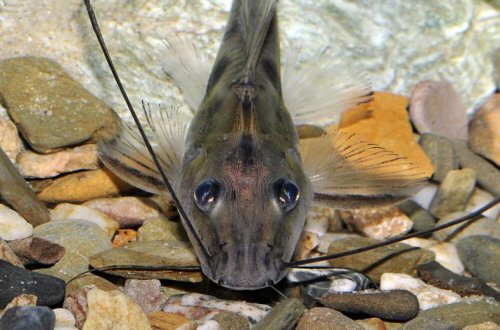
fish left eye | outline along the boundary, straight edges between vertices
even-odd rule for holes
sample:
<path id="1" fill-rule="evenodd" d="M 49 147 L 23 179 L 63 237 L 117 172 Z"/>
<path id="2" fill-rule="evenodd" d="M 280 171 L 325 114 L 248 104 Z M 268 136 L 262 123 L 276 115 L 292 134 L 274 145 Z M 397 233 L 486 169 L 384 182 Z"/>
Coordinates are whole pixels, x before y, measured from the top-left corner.
<path id="1" fill-rule="evenodd" d="M 296 184 L 291 181 L 287 179 L 278 179 L 274 184 L 274 189 L 275 197 L 278 203 L 283 211 L 287 212 L 293 209 L 296 205 L 299 199 L 299 189 Z"/>
<path id="2" fill-rule="evenodd" d="M 210 209 L 215 203 L 219 194 L 219 183 L 215 180 L 209 179 L 201 182 L 196 188 L 194 192 L 194 199 L 197 206 L 201 211 L 206 212 L 210 210 Z"/>

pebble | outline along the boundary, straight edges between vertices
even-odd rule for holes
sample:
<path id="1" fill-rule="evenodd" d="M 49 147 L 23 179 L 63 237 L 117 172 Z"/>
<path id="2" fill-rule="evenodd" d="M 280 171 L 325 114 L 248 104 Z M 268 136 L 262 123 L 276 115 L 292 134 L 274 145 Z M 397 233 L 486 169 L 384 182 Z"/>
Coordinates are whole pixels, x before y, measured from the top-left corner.
<path id="1" fill-rule="evenodd" d="M 440 329 L 432 326 L 428 328 L 428 321 L 432 321 L 434 325 L 437 321 L 451 327 L 441 329 L 461 329 L 467 326 L 487 322 L 500 323 L 500 303 L 496 302 L 479 301 L 475 302 L 461 302 L 445 305 L 422 311 L 417 318 L 403 325 L 400 329 L 403 330 L 436 329 Z"/>
<path id="2" fill-rule="evenodd" d="M 397 205 L 400 210 L 408 216 L 413 224 L 412 231 L 421 231 L 430 229 L 434 227 L 436 221 L 434 217 L 427 210 L 423 208 L 416 202 L 412 200 L 408 200 L 404 202 Z"/>
<path id="3" fill-rule="evenodd" d="M 17 156 L 21 151 L 21 147 L 22 143 L 15 125 L 12 121 L 6 118 L 0 118 L 0 147 L 5 153 L 11 162 L 15 164 Z"/>
<path id="4" fill-rule="evenodd" d="M 55 317 L 54 313 L 50 308 L 37 306 L 33 307 L 29 306 L 22 306 L 20 307 L 14 307 L 7 310 L 0 320 L 0 329 L 17 330 L 26 330 L 30 329 L 35 330 L 53 330 L 55 325 Z"/>
<path id="5" fill-rule="evenodd" d="M 417 316 L 419 312 L 419 302 L 416 296 L 411 292 L 403 290 L 393 290 L 384 292 L 370 292 L 348 293 L 327 294 L 321 298 L 321 303 L 326 307 L 348 314 L 358 314 L 381 318 L 385 320 L 402 322 L 410 320 Z"/>
<path id="6" fill-rule="evenodd" d="M 24 265 L 18 256 L 15 254 L 11 248 L 5 241 L 0 238 L 0 259 L 6 261 L 15 266 L 22 267 L 24 267 Z"/>
<path id="7" fill-rule="evenodd" d="M 96 285 L 84 285 L 67 294 L 63 304 L 63 308 L 68 310 L 72 313 L 75 318 L 76 322 L 75 324 L 78 329 L 82 329 L 84 323 L 87 317 L 88 311 L 87 293 L 96 288 Z"/>
<path id="8" fill-rule="evenodd" d="M 142 226 L 138 229 L 137 236 L 137 241 L 146 241 L 169 240 L 174 240 L 186 242 L 190 242 L 184 229 L 180 223 L 171 221 L 164 217 L 160 216 L 159 217 L 146 220 Z"/>
<path id="9" fill-rule="evenodd" d="M 328 232 L 320 238 L 319 245 L 318 243 L 317 251 L 325 254 L 328 253 L 329 246 L 334 242 L 337 241 L 350 238 L 358 238 L 363 236 L 349 232 L 339 233 L 334 233 Z"/>
<path id="10" fill-rule="evenodd" d="M 500 330 L 500 326 L 497 324 L 489 321 L 473 325 L 469 325 L 463 328 L 462 330 Z"/>
<path id="11" fill-rule="evenodd" d="M 479 218 L 470 223 L 464 223 L 452 226 L 433 233 L 433 237 L 442 241 L 447 241 L 455 244 L 465 237 L 479 235 L 483 235 L 490 236 L 494 238 L 500 239 L 500 224 L 493 220 L 485 217 L 479 217 Z M 463 212 L 456 212 L 448 215 L 439 220 L 436 225 L 440 225 L 445 224 L 459 218 L 467 215 L 469 213 Z"/>
<path id="12" fill-rule="evenodd" d="M 48 59 L 37 57 L 17 57 L 0 62 L 0 91 L 6 104 L 8 113 L 16 124 L 22 135 L 32 148 L 39 152 L 48 152 L 61 147 L 78 144 L 93 137 L 97 131 L 103 128 L 110 128 L 116 125 L 117 117 L 105 103 L 99 100 L 68 75 L 64 71 L 60 65 Z"/>
<path id="13" fill-rule="evenodd" d="M 338 258 L 330 261 L 331 265 L 337 267 L 345 267 L 361 271 L 375 282 L 379 282 L 383 273 L 393 272 L 411 274 L 416 274 L 416 265 L 434 260 L 434 253 L 423 249 L 416 249 L 406 244 L 400 243 L 396 243 L 387 246 L 354 255 Z M 379 242 L 377 239 L 361 238 L 351 238 L 333 242 L 329 249 L 328 254 L 336 253 L 362 247 Z"/>
<path id="14" fill-rule="evenodd" d="M 69 310 L 62 308 L 58 308 L 53 310 L 53 311 L 55 315 L 55 329 L 53 330 L 76 330 L 77 328 L 75 327 L 76 323 L 76 320 L 74 316 Z"/>
<path id="15" fill-rule="evenodd" d="M 370 318 L 366 319 L 363 319 L 354 321 L 359 325 L 361 325 L 364 329 L 365 330 L 384 330 L 393 329 L 388 327 L 387 327 L 385 322 L 378 318 Z M 398 324 L 399 326 L 399 323 L 391 323 L 394 324 Z"/>
<path id="16" fill-rule="evenodd" d="M 181 326 L 191 321 L 182 315 L 175 313 L 168 313 L 159 311 L 148 314 L 148 318 L 150 323 L 153 330 L 168 330 L 177 329 Z"/>
<path id="17" fill-rule="evenodd" d="M 344 330 L 364 330 L 365 328 L 358 324 L 356 322 L 339 312 L 329 308 L 319 307 L 315 307 L 305 312 L 303 316 L 300 320 L 297 326 L 296 330 L 323 330 L 327 329 Z"/>
<path id="18" fill-rule="evenodd" d="M 427 249 L 435 253 L 435 260 L 446 268 L 453 272 L 457 274 L 463 274 L 465 268 L 459 257 L 456 247 L 454 244 L 443 242 L 430 246 Z"/>
<path id="19" fill-rule="evenodd" d="M 466 142 L 462 141 L 454 141 L 455 152 L 459 161 L 460 168 L 468 168 L 473 169 L 476 173 L 477 182 L 479 186 L 496 196 L 500 195 L 500 172 L 497 167 L 481 157 L 477 155 L 468 148 Z"/>
<path id="20" fill-rule="evenodd" d="M 407 290 L 414 294 L 418 299 L 420 309 L 425 310 L 439 306 L 444 304 L 448 304 L 460 301 L 461 299 L 459 295 L 451 291 L 437 288 L 433 286 L 429 285 L 418 279 L 406 274 L 390 273 L 385 273 L 381 276 L 380 287 L 381 290 Z"/>
<path id="21" fill-rule="evenodd" d="M 46 268 L 41 268 L 34 270 L 39 273 L 57 277 L 67 282 L 76 276 L 88 270 L 89 262 L 88 258 L 80 254 L 71 251 L 67 251 L 63 257 L 54 265 L 50 267 Z"/>
<path id="22" fill-rule="evenodd" d="M 430 182 L 426 183 L 428 184 L 424 184 L 422 188 L 412 196 L 411 200 L 412 200 L 419 204 L 422 208 L 428 210 L 433 199 L 439 187 L 437 184 Z"/>
<path id="23" fill-rule="evenodd" d="M 26 221 L 35 226 L 49 221 L 49 213 L 45 205 L 40 202 L 31 188 L 20 174 L 17 169 L 8 159 L 4 152 L 0 148 L 0 197 L 21 215 Z"/>
<path id="24" fill-rule="evenodd" d="M 123 288 L 123 292 L 133 300 L 143 309 L 146 314 L 149 314 L 153 312 L 160 311 L 164 302 L 161 292 L 161 285 L 160 281 L 156 279 L 146 280 L 131 279 L 127 279 Z"/>
<path id="25" fill-rule="evenodd" d="M 141 225 L 147 220 L 160 218 L 162 215 L 161 211 L 157 205 L 148 198 L 142 197 L 127 196 L 125 197 L 101 198 L 91 200 L 84 203 L 83 205 L 93 208 L 105 213 L 120 223 L 120 228 L 127 228 Z"/>
<path id="26" fill-rule="evenodd" d="M 470 236 L 460 240 L 457 244 L 457 248 L 461 259 L 468 271 L 475 275 L 482 280 L 486 282 L 491 282 L 500 288 L 500 239 L 496 239 L 488 236 Z"/>
<path id="27" fill-rule="evenodd" d="M 467 129 L 468 122 L 467 111 L 460 95 L 449 81 L 443 80 L 441 81 L 423 81 L 416 85 L 412 93 L 409 113 L 412 121 L 419 133 L 432 133 L 454 139 L 462 139 L 466 140 L 468 136 Z"/>
<path id="28" fill-rule="evenodd" d="M 450 271 L 439 263 L 434 261 L 420 265 L 417 268 L 419 278 L 429 284 L 442 289 L 454 291 L 455 292 L 462 296 L 477 295 L 483 295 L 490 296 L 500 301 L 500 293 L 489 287 L 482 281 L 478 278 L 462 276 Z"/>
<path id="29" fill-rule="evenodd" d="M 320 239 L 317 233 L 306 231 L 302 231 L 301 235 L 295 249 L 294 254 L 294 259 L 299 260 L 306 259 L 309 255 L 312 250 L 316 248 L 319 244 Z"/>
<path id="30" fill-rule="evenodd" d="M 98 198 L 106 197 L 123 193 L 133 190 L 133 187 L 113 174 L 110 170 L 104 168 L 102 169 L 73 173 L 57 178 L 41 191 L 37 195 L 41 201 L 49 203 L 60 203 L 64 202 L 77 203 L 81 203 Z"/>
<path id="31" fill-rule="evenodd" d="M 219 325 L 220 330 L 248 330 L 250 329 L 248 321 L 242 316 L 235 313 L 227 312 L 223 312 L 213 316 L 212 320 L 216 321 Z"/>
<path id="32" fill-rule="evenodd" d="M 470 123 L 470 132 L 469 145 L 473 151 L 492 161 L 498 166 L 500 166 L 500 96 L 500 92 L 492 95 L 486 103 L 479 110 L 475 112 Z"/>
<path id="33" fill-rule="evenodd" d="M 99 163 L 97 155 L 97 144 L 87 144 L 70 149 L 67 149 L 49 154 L 40 154 L 27 150 L 20 153 L 17 159 L 17 165 L 20 172 L 24 177 L 31 178 L 51 178 L 66 173 L 82 170 L 95 170 L 99 168 Z"/>
<path id="34" fill-rule="evenodd" d="M 459 170 L 453 170 L 447 173 L 431 203 L 429 210 L 431 214 L 438 218 L 443 217 L 451 213 L 464 210 L 471 195 L 475 187 L 476 179 L 476 174 L 474 170 L 466 168 Z"/>
<path id="35" fill-rule="evenodd" d="M 314 233 L 319 237 L 321 237 L 333 228 L 329 228 L 332 221 L 336 221 L 333 219 L 336 218 L 336 214 L 335 210 L 329 207 L 318 205 L 313 204 L 308 211 L 305 222 L 304 229 L 302 230 Z"/>
<path id="36" fill-rule="evenodd" d="M 87 293 L 88 312 L 86 320 L 81 330 L 114 329 L 118 323 L 122 329 L 127 329 L 142 330 L 151 329 L 149 321 L 143 310 L 131 299 L 119 291 L 104 291 L 96 288 L 91 290 Z"/>
<path id="37" fill-rule="evenodd" d="M 341 212 L 341 216 L 345 223 L 364 236 L 376 239 L 383 240 L 407 233 L 411 230 L 413 223 L 408 217 L 395 206 L 385 206 L 387 207 L 365 208 Z"/>
<path id="38" fill-rule="evenodd" d="M 132 229 L 119 229 L 116 233 L 114 237 L 113 236 L 112 244 L 114 248 L 123 246 L 131 242 L 137 241 L 137 231 Z"/>
<path id="39" fill-rule="evenodd" d="M 494 198 L 494 196 L 488 192 L 478 188 L 476 188 L 471 196 L 467 205 L 464 212 L 470 213 L 491 202 Z M 481 214 L 490 219 L 495 220 L 500 216 L 500 206 L 499 204 L 489 209 Z"/>
<path id="40" fill-rule="evenodd" d="M 263 318 L 251 329 L 257 330 L 278 329 L 289 329 L 294 327 L 298 322 L 306 310 L 305 306 L 303 304 L 300 300 L 293 298 L 289 298 L 280 302 Z"/>
<path id="41" fill-rule="evenodd" d="M 38 300 L 37 296 L 30 294 L 22 294 L 12 299 L 5 307 L 1 313 L 0 311 L 0 317 L 4 312 L 13 307 L 20 306 L 36 306 L 37 304 L 37 300 Z"/>
<path id="42" fill-rule="evenodd" d="M 421 170 L 423 176 L 431 176 L 433 172 L 433 167 L 429 159 L 415 140 L 413 135 L 413 131 L 409 119 L 407 109 L 408 101 L 406 97 L 389 93 L 381 92 L 375 92 L 373 99 L 369 102 L 363 103 L 353 108 L 343 112 L 340 124 L 340 131 L 347 133 L 355 133 L 365 140 L 379 145 L 400 155 L 405 157 L 414 164 Z M 401 166 L 401 170 L 407 170 L 407 166 Z M 396 169 L 391 166 L 391 171 Z"/>
<path id="43" fill-rule="evenodd" d="M 60 245 L 39 237 L 30 236 L 26 238 L 18 240 L 13 240 L 8 243 L 17 256 L 19 256 L 24 264 L 29 264 L 34 263 L 46 265 L 52 265 L 59 261 L 65 255 L 65 248 Z"/>
<path id="44" fill-rule="evenodd" d="M 98 288 L 105 291 L 111 291 L 120 289 L 116 285 L 102 277 L 87 273 L 87 274 L 79 276 L 78 278 L 72 280 L 71 282 L 67 283 L 66 292 L 66 296 L 69 296 L 75 293 L 80 291 L 82 287 L 87 286 L 97 287 Z"/>
<path id="45" fill-rule="evenodd" d="M 426 154 L 431 160 L 434 169 L 434 173 L 432 177 L 433 181 L 441 182 L 449 171 L 458 169 L 458 161 L 455 155 L 453 144 L 450 140 L 443 136 L 427 133 L 426 133 L 421 135 L 419 142 L 420 145 Z"/>
<path id="46" fill-rule="evenodd" d="M 191 245 L 187 243 L 178 241 L 136 241 L 128 244 L 122 247 L 110 249 L 94 255 L 90 258 L 90 263 L 94 268 L 98 268 L 113 265 L 136 266 L 177 266 L 181 267 L 186 266 L 199 266 L 198 260 L 194 251 Z M 142 279 L 168 279 L 177 281 L 198 282 L 202 281 L 202 276 L 200 271 L 178 271 L 125 269 L 123 270 L 116 270 L 104 271 L 107 273 L 128 277 L 132 277 Z"/>
<path id="47" fill-rule="evenodd" d="M 29 223 L 21 216 L 15 211 L 4 205 L 0 204 L 0 238 L 7 241 L 21 239 L 31 236 L 33 231 L 33 226 Z"/>
<path id="48" fill-rule="evenodd" d="M 5 261 L 0 260 L 0 287 L 3 287 L 0 291 L 0 308 L 4 307 L 14 298 L 22 294 L 32 294 L 38 297 L 38 305 L 45 306 L 50 306 L 58 304 L 63 301 L 65 292 L 65 285 L 64 281 L 54 277 L 36 273 L 19 267 L 14 266 Z"/>
<path id="49" fill-rule="evenodd" d="M 83 220 L 95 223 L 105 232 L 110 236 L 110 238 L 114 236 L 114 234 L 119 227 L 119 223 L 111 218 L 106 214 L 102 212 L 86 206 L 67 203 L 63 203 L 57 205 L 50 213 L 52 221 L 63 220 Z"/>

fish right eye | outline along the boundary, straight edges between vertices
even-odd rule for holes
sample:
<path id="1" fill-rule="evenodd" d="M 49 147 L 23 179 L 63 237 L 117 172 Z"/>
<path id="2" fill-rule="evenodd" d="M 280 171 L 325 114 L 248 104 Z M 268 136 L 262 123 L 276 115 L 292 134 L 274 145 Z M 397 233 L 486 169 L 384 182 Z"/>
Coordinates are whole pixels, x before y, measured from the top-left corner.
<path id="1" fill-rule="evenodd" d="M 196 206 L 203 212 L 208 212 L 215 204 L 217 200 L 219 193 L 220 187 L 219 183 L 215 180 L 211 179 L 207 179 L 198 184 L 194 192 L 194 198 Z"/>

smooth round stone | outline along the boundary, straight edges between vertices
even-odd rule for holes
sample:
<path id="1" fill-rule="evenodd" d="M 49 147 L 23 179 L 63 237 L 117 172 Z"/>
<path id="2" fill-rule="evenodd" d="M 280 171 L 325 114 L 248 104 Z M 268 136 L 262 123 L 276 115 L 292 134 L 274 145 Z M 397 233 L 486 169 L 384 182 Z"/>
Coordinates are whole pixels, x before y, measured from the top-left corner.
<path id="1" fill-rule="evenodd" d="M 344 313 L 353 314 L 360 314 L 377 317 L 387 320 L 394 321 L 407 321 L 415 317 L 419 311 L 419 303 L 417 297 L 411 292 L 403 290 L 393 290 L 393 291 L 369 293 L 355 293 L 327 294 L 321 298 L 321 303 L 325 306 Z"/>
<path id="2" fill-rule="evenodd" d="M 16 267 L 5 261 L 0 260 L 0 288 L 0 308 L 4 307 L 14 298 L 25 293 L 34 295 L 38 297 L 38 305 L 45 306 L 51 306 L 62 302 L 64 298 L 66 284 L 61 279 L 51 276 L 41 274 L 18 267 Z"/>
<path id="3" fill-rule="evenodd" d="M 464 238 L 457 243 L 458 252 L 463 263 L 470 272 L 486 282 L 491 282 L 500 287 L 500 240 L 487 236 L 470 236 L 465 238 Z"/>
<path id="4" fill-rule="evenodd" d="M 14 307 L 7 310 L 0 320 L 0 329 L 11 330 L 53 330 L 55 323 L 55 315 L 53 311 L 46 307 L 26 307 Z"/>
<path id="5" fill-rule="evenodd" d="M 69 310 L 62 308 L 58 308 L 53 310 L 53 311 L 55 315 L 55 329 L 62 329 L 63 327 L 68 330 L 72 328 L 73 326 L 76 330 L 75 323 L 76 325 L 76 320 L 74 316 Z"/>
<path id="6" fill-rule="evenodd" d="M 310 310 L 306 311 L 300 320 L 297 326 L 296 330 L 323 330 L 327 329 L 346 330 L 364 330 L 365 328 L 357 324 L 356 322 L 339 312 L 329 308 L 317 307 Z"/>
<path id="7" fill-rule="evenodd" d="M 13 240 L 22 239 L 32 235 L 33 230 L 33 226 L 29 223 L 15 211 L 4 205 L 0 203 L 0 238 L 7 240 Z"/>
<path id="8" fill-rule="evenodd" d="M 211 320 L 215 321 L 219 324 L 220 330 L 243 330 L 250 329 L 248 321 L 242 316 L 235 313 L 225 312 L 215 315 Z"/>
<path id="9" fill-rule="evenodd" d="M 458 168 L 458 161 L 455 155 L 452 142 L 443 136 L 427 133 L 421 135 L 419 143 L 428 157 L 431 159 L 432 164 L 434 167 L 434 172 L 432 179 L 436 181 L 441 182 L 449 171 L 454 170 Z"/>

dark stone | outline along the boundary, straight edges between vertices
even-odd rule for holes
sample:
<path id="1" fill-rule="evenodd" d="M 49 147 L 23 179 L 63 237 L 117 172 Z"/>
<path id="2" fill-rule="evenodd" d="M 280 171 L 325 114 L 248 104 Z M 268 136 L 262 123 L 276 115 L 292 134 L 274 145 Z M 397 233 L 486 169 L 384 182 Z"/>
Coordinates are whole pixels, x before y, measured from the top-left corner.
<path id="1" fill-rule="evenodd" d="M 16 306 L 8 309 L 0 320 L 0 330 L 53 330 L 55 325 L 55 314 L 49 307 Z"/>
<path id="2" fill-rule="evenodd" d="M 37 304 L 43 306 L 50 306 L 58 304 L 62 302 L 64 298 L 66 285 L 64 281 L 55 277 L 41 274 L 18 267 L 12 265 L 6 261 L 0 260 L 0 291 L 0 308 L 4 307 L 14 298 L 22 294 L 32 294 L 38 297 Z"/>
<path id="3" fill-rule="evenodd" d="M 23 239 L 10 241 L 8 243 L 11 248 L 22 260 L 24 264 L 35 263 L 50 265 L 57 263 L 65 254 L 65 248 L 60 245 L 39 237 L 31 236 Z"/>
<path id="4" fill-rule="evenodd" d="M 433 134 L 427 133 L 421 135 L 419 143 L 422 148 L 431 161 L 434 168 L 434 172 L 432 179 L 436 181 L 441 182 L 449 171 L 454 170 L 458 168 L 458 162 L 455 155 L 452 142 L 445 137 Z"/>
<path id="5" fill-rule="evenodd" d="M 347 314 L 357 314 L 378 317 L 385 320 L 394 321 L 407 321 L 416 317 L 419 312 L 419 303 L 417 297 L 411 292 L 403 290 L 393 290 L 393 291 L 370 293 L 336 293 L 328 294 L 322 297 L 321 303 L 325 306 Z"/>
<path id="6" fill-rule="evenodd" d="M 486 282 L 492 282 L 500 287 L 500 240 L 487 236 L 479 236 L 473 236 L 465 237 L 457 243 L 457 249 L 461 260 L 467 269 L 482 280 Z"/>

